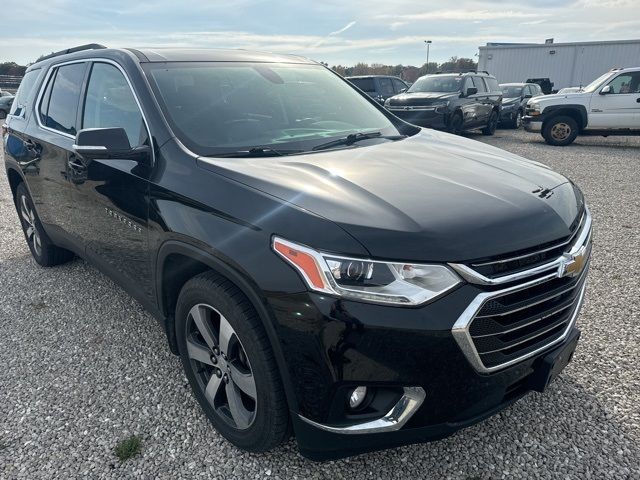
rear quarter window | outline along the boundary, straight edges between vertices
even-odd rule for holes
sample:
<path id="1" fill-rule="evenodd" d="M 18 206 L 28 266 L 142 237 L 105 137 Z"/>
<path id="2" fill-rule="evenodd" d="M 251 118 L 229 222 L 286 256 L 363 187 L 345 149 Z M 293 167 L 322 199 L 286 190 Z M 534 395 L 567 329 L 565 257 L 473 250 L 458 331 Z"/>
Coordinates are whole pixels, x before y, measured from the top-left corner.
<path id="1" fill-rule="evenodd" d="M 15 98 L 10 111 L 10 115 L 21 116 L 26 113 L 28 105 L 32 104 L 35 93 L 35 86 L 43 70 L 39 68 L 26 72 L 20 84 Z"/>

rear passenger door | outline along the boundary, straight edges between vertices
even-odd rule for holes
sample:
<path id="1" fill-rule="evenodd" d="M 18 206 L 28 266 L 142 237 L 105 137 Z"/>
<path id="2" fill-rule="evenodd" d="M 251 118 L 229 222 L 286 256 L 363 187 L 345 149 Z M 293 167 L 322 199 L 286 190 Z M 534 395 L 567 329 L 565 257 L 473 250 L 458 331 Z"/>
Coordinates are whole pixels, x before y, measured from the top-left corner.
<path id="1" fill-rule="evenodd" d="M 51 236 L 54 242 L 80 253 L 84 250 L 82 238 L 74 231 L 77 205 L 69 181 L 74 169 L 75 156 L 72 149 L 77 131 L 77 115 L 80 96 L 88 65 L 85 61 L 51 67 L 38 97 L 34 121 L 30 121 L 28 128 L 28 148 L 38 153 L 40 159 L 38 163 L 39 170 L 37 175 L 26 177 L 38 213 L 47 233 Z"/>

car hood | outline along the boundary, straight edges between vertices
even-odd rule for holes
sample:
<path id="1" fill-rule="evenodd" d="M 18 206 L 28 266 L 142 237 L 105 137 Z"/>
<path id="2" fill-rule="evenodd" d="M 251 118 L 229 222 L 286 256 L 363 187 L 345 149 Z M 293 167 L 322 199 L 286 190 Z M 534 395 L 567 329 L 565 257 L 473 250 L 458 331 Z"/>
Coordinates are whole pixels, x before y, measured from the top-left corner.
<path id="1" fill-rule="evenodd" d="M 517 251 L 560 239 L 570 234 L 569 228 L 582 206 L 581 193 L 567 179 L 542 165 L 479 142 L 431 130 L 423 130 L 418 134 L 400 141 L 287 157 L 218 159 L 200 157 L 197 162 L 203 167 L 274 196 L 336 223 L 360 242 L 374 258 L 420 261 L 468 261 Z M 319 237 L 315 248 L 332 250 Z"/>
<path id="2" fill-rule="evenodd" d="M 390 105 L 429 105 L 436 102 L 446 100 L 460 95 L 456 92 L 452 93 L 426 92 L 417 92 L 413 93 L 404 93 L 391 97 L 389 101 Z"/>
<path id="3" fill-rule="evenodd" d="M 584 92 L 577 92 L 573 93 L 557 94 L 552 94 L 533 97 L 529 102 L 534 102 L 540 104 L 556 104 L 566 102 L 574 102 L 582 98 L 591 96 L 591 94 Z"/>

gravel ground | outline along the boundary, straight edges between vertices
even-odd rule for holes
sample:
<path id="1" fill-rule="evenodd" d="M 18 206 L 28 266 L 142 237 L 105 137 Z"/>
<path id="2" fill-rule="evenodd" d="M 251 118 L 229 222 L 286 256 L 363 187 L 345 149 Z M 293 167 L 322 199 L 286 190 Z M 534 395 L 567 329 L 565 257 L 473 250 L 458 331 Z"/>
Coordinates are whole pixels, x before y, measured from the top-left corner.
<path id="1" fill-rule="evenodd" d="M 530 394 L 515 405 L 483 423 L 439 442 L 405 447 L 322 464 L 311 463 L 299 455 L 293 441 L 265 455 L 244 454 L 222 439 L 210 426 L 191 395 L 178 359 L 170 354 L 160 325 L 134 301 L 94 268 L 79 260 L 55 269 L 41 269 L 32 261 L 21 233 L 4 174 L 0 180 L 0 452 L 0 478 L 285 478 L 450 478 L 454 479 L 545 478 L 640 479 L 640 324 L 638 268 L 640 264 L 640 138 L 582 138 L 568 148 L 547 147 L 538 135 L 502 130 L 492 138 L 472 137 L 542 162 L 569 176 L 583 188 L 595 219 L 594 252 L 586 301 L 579 322 L 584 334 L 573 361 L 545 395 Z M 142 438 L 141 454 L 123 463 L 113 454 L 116 444 L 134 433 Z"/>

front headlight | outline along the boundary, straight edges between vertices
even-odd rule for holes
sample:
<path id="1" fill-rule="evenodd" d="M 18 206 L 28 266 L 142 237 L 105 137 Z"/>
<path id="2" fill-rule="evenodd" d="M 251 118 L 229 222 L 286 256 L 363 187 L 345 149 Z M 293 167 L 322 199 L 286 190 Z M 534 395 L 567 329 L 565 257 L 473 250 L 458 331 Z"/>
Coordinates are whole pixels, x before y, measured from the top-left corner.
<path id="1" fill-rule="evenodd" d="M 351 299 L 387 304 L 406 305 L 419 305 L 440 296 L 460 283 L 460 279 L 454 272 L 444 265 L 413 264 L 398 262 L 384 262 L 365 259 L 349 258 L 321 252 L 274 236 L 272 249 L 296 269 L 300 273 L 308 287 L 312 290 Z"/>
<path id="2" fill-rule="evenodd" d="M 527 105 L 527 112 L 529 115 L 536 116 L 541 114 L 540 105 L 537 103 L 533 102 L 529 102 Z"/>

